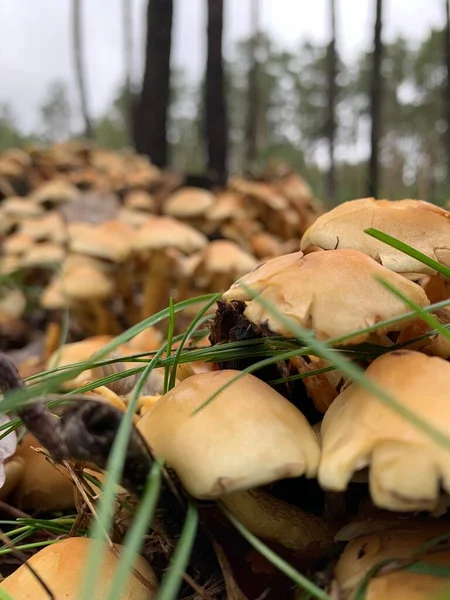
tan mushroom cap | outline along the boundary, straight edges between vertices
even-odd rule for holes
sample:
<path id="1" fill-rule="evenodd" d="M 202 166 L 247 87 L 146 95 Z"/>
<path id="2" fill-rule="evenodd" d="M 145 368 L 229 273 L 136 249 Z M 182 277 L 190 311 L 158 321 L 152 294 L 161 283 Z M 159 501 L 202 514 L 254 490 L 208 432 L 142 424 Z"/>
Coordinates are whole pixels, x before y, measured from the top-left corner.
<path id="1" fill-rule="evenodd" d="M 64 220 L 60 213 L 53 211 L 32 219 L 27 219 L 21 222 L 19 232 L 28 236 L 35 240 L 48 240 L 57 243 L 64 243 L 67 239 L 68 235 L 66 225 Z"/>
<path id="2" fill-rule="evenodd" d="M 63 279 L 59 277 L 55 277 L 44 290 L 40 298 L 40 305 L 47 310 L 58 310 L 71 305 L 71 303 L 66 293 L 63 281 Z"/>
<path id="3" fill-rule="evenodd" d="M 314 223 L 305 233 L 301 242 L 301 251 L 313 246 L 328 250 L 338 248 L 349 248 L 362 251 L 393 271 L 401 273 L 435 273 L 433 269 L 397 250 L 365 234 L 364 230 L 370 227 L 378 229 L 408 244 L 443 265 L 450 266 L 450 213 L 432 204 L 422 201 L 405 199 L 397 201 L 377 200 L 370 198 L 364 198 L 343 203 L 320 217 Z"/>
<path id="4" fill-rule="evenodd" d="M 201 260 L 195 269 L 194 273 L 200 270 L 207 274 L 224 273 L 228 273 L 233 274 L 237 277 L 250 271 L 256 267 L 258 262 L 252 255 L 244 251 L 234 242 L 227 240 L 216 240 L 211 242 L 205 247 L 201 253 Z"/>
<path id="5" fill-rule="evenodd" d="M 143 190 L 134 190 L 127 193 L 124 198 L 124 206 L 129 209 L 136 210 L 147 211 L 151 212 L 155 210 L 156 206 L 155 200 L 153 196 L 147 192 Z"/>
<path id="6" fill-rule="evenodd" d="M 33 245 L 34 241 L 30 236 L 22 233 L 15 233 L 6 238 L 2 243 L 2 252 L 6 255 L 22 255 Z"/>
<path id="7" fill-rule="evenodd" d="M 14 505 L 23 510 L 42 511 L 53 511 L 74 508 L 74 502 L 72 481 L 50 463 L 42 452 L 38 452 L 33 448 L 42 448 L 41 443 L 27 432 L 18 448 L 15 455 L 25 460 L 24 470 L 21 477 L 13 492 Z"/>
<path id="8" fill-rule="evenodd" d="M 76 300 L 99 299 L 103 299 L 111 297 L 114 291 L 114 284 L 102 271 L 91 266 L 86 265 L 75 268 L 66 275 L 64 279 L 64 285 L 67 296 L 71 299 Z"/>
<path id="9" fill-rule="evenodd" d="M 9 318 L 20 318 L 26 310 L 27 304 L 27 298 L 23 292 L 18 288 L 4 288 L 0 290 L 0 322 Z"/>
<path id="10" fill-rule="evenodd" d="M 25 267 L 33 267 L 48 266 L 52 264 L 60 264 L 64 260 L 65 252 L 61 246 L 52 242 L 43 242 L 45 243 L 36 244 L 29 248 L 23 255 L 21 264 Z"/>
<path id="11" fill-rule="evenodd" d="M 5 199 L 2 203 L 2 210 L 3 214 L 19 218 L 24 217 L 34 217 L 42 214 L 44 209 L 32 199 L 18 196 L 14 196 Z"/>
<path id="12" fill-rule="evenodd" d="M 37 572 L 50 588 L 56 600 L 78 600 L 82 581 L 93 540 L 83 537 L 73 537 L 58 541 L 42 549 L 27 560 L 28 564 Z M 22 565 L 0 583 L 0 590 L 9 593 L 17 600 L 48 600 L 48 594 L 30 569 L 26 565 Z M 156 576 L 144 557 L 138 556 L 133 566 L 143 578 L 151 584 L 151 589 L 131 572 L 120 596 L 120 600 L 151 600 L 156 596 L 157 581 Z M 113 578 L 120 565 L 120 558 L 109 547 L 104 541 L 102 552 L 104 557 L 97 581 L 95 590 L 91 590 L 91 600 L 107 600 Z M 114 543 L 115 551 L 124 552 L 124 547 Z"/>
<path id="13" fill-rule="evenodd" d="M 170 217 L 155 217 L 148 218 L 146 223 L 141 226 L 135 234 L 133 238 L 133 247 L 135 251 L 156 250 L 161 250 L 167 248 L 174 248 L 188 254 L 201 249 L 208 243 L 208 239 L 201 233 L 192 227 Z"/>
<path id="14" fill-rule="evenodd" d="M 221 222 L 232 219 L 246 218 L 246 213 L 244 209 L 241 195 L 236 193 L 226 191 L 217 194 L 215 203 L 207 210 L 206 216 L 208 221 Z"/>
<path id="15" fill-rule="evenodd" d="M 279 211 L 286 210 L 289 206 L 289 201 L 281 195 L 268 184 L 256 181 L 251 181 L 240 178 L 232 178 L 230 181 L 230 185 L 231 189 L 248 197 L 248 198 L 256 200 L 274 210 Z"/>
<path id="16" fill-rule="evenodd" d="M 138 428 L 158 456 L 164 457 L 175 471 L 188 492 L 197 498 L 215 498 L 231 492 L 257 487 L 281 479 L 295 477 L 305 474 L 308 478 L 315 476 L 320 456 L 320 449 L 315 435 L 302 413 L 269 386 L 252 375 L 245 375 L 222 392 L 206 407 L 195 415 L 190 415 L 216 391 L 239 372 L 232 370 L 224 370 L 190 376 L 161 398 L 139 421 Z"/>
<path id="17" fill-rule="evenodd" d="M 193 187 L 184 187 L 174 193 L 166 199 L 163 205 L 163 212 L 168 215 L 179 219 L 197 217 L 203 217 L 208 210 L 215 204 L 216 198 L 210 191 L 204 189 Z"/>
<path id="18" fill-rule="evenodd" d="M 450 492 L 450 466 L 447 450 L 382 403 L 374 395 L 353 383 L 336 398 L 325 415 L 321 429 L 323 444 L 322 458 L 319 473 L 319 482 L 326 489 L 340 491 L 345 489 L 355 471 L 370 465 L 370 490 L 373 502 L 380 507 L 395 511 L 434 510 L 438 504 L 441 484 L 446 491 Z M 418 352 L 402 350 L 386 354 L 376 359 L 367 370 L 367 376 L 416 415 L 450 437 L 450 390 L 448 384 L 450 373 L 450 364 L 439 357 L 429 357 Z"/>
<path id="19" fill-rule="evenodd" d="M 105 222 L 98 226 L 94 226 L 83 223 L 78 225 L 73 224 L 69 231 L 70 240 L 69 245 L 71 251 L 75 253 L 85 254 L 92 257 L 109 260 L 118 263 L 123 263 L 128 259 L 131 253 L 131 241 L 132 229 L 126 224 L 119 221 L 113 222 Z"/>
<path id="20" fill-rule="evenodd" d="M 385 268 L 363 253 L 351 250 L 319 251 L 305 256 L 300 252 L 270 259 L 237 281 L 223 296 L 226 301 L 239 300 L 248 302 L 244 315 L 253 323 L 267 323 L 272 332 L 291 337 L 293 332 L 280 322 L 240 286 L 241 282 L 251 289 L 260 297 L 274 305 L 284 315 L 303 327 L 314 330 L 318 339 L 324 340 L 347 335 L 382 321 L 404 314 L 407 310 L 403 302 L 389 292 L 374 278 L 377 276 L 384 279 L 421 307 L 430 305 L 425 293 L 420 286 Z M 379 335 L 404 329 L 409 324 L 406 320 L 378 331 Z M 362 343 L 370 334 L 364 333 L 346 340 L 345 344 Z"/>
<path id="21" fill-rule="evenodd" d="M 424 544 L 435 537 L 449 531 L 448 522 L 428 520 L 421 527 L 405 525 L 401 527 L 389 529 L 357 537 L 348 544 L 337 562 L 334 573 L 341 592 L 344 599 L 353 598 L 354 594 L 369 570 L 381 561 L 391 559 L 407 559 Z M 364 597 L 374 600 L 389 600 L 393 597 L 397 600 L 422 599 L 427 600 L 434 598 L 433 594 L 425 596 L 423 592 L 450 588 L 449 580 L 422 575 L 418 576 L 399 570 L 387 575 L 376 576 L 370 581 L 368 594 Z M 447 549 L 420 554 L 419 558 L 429 563 L 450 565 L 450 553 Z M 443 588 L 436 585 L 438 579 L 445 584 Z M 393 591 L 393 596 L 387 595 L 388 590 Z M 400 583 L 403 583 L 403 596 L 401 592 Z M 440 550 L 437 545 L 435 550 Z"/>
<path id="22" fill-rule="evenodd" d="M 125 207 L 119 210 L 117 214 L 117 218 L 122 222 L 134 228 L 136 228 L 146 223 L 148 219 L 148 213 L 141 210 L 136 210 Z"/>
<path id="23" fill-rule="evenodd" d="M 72 184 L 67 181 L 56 179 L 44 183 L 34 190 L 31 196 L 36 202 L 40 203 L 51 202 L 55 204 L 63 203 L 75 199 L 80 195 L 80 191 Z"/>

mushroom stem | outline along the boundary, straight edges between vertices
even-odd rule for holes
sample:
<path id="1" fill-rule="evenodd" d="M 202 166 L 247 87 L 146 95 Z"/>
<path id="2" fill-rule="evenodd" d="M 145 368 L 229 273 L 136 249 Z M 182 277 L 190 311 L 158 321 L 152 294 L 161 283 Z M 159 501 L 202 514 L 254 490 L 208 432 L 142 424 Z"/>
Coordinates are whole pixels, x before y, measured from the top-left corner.
<path id="1" fill-rule="evenodd" d="M 323 556 L 329 554 L 332 550 L 334 533 L 338 530 L 333 523 L 320 518 L 274 497 L 261 490 L 253 490 L 233 493 L 222 497 L 221 501 L 253 534 L 270 541 L 277 542 L 285 547 L 310 556 Z"/>
<path id="2" fill-rule="evenodd" d="M 164 251 L 158 251 L 153 254 L 150 263 L 149 268 L 145 276 L 142 312 L 142 319 L 152 315 L 165 308 L 169 304 L 170 288 L 170 276 L 171 260 Z"/>

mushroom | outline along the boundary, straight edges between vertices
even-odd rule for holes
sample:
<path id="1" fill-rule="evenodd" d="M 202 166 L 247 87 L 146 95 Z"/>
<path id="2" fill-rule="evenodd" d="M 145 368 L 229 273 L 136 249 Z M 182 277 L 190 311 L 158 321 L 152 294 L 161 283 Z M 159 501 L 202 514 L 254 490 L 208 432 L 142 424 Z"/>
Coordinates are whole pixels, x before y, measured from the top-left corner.
<path id="1" fill-rule="evenodd" d="M 60 540 L 42 549 L 26 561 L 47 584 L 56 600 L 78 600 L 81 584 L 86 567 L 86 563 L 90 554 L 94 540 L 83 537 L 74 537 Z M 9 594 L 17 600 L 48 600 L 48 593 L 27 565 L 23 564 L 0 583 L 0 590 Z M 143 557 L 138 556 L 134 564 L 134 568 L 140 574 L 139 579 L 132 570 L 120 596 L 120 600 L 151 600 L 156 597 L 157 579 L 152 569 Z M 114 549 L 110 548 L 106 542 L 102 542 L 99 549 L 104 557 L 97 580 L 95 589 L 90 590 L 90 599 L 95 600 L 106 600 L 109 595 L 111 583 L 120 564 L 120 553 L 124 550 L 123 546 L 114 543 Z"/>
<path id="2" fill-rule="evenodd" d="M 217 240 L 209 243 L 200 253 L 198 259 L 198 263 L 193 272 L 193 277 L 197 285 L 206 292 L 223 292 L 239 277 L 250 271 L 256 267 L 258 263 L 256 259 L 248 253 L 240 249 L 238 245 L 231 241 L 227 240 Z"/>
<path id="3" fill-rule="evenodd" d="M 10 217 L 20 220 L 23 218 L 36 217 L 42 215 L 44 209 L 37 203 L 31 199 L 18 196 L 14 196 L 8 198 L 2 202 L 2 212 L 5 216 Z"/>
<path id="4" fill-rule="evenodd" d="M 223 499 L 224 504 L 239 517 L 245 515 L 245 521 L 255 534 L 283 543 L 289 547 L 319 555 L 330 550 L 333 535 L 332 526 L 294 507 L 278 502 L 259 492 L 247 494 L 247 490 L 283 479 L 304 476 L 311 478 L 315 476 L 320 453 L 317 437 L 301 412 L 269 386 L 251 375 L 245 375 L 223 391 L 208 405 L 193 415 L 209 397 L 239 372 L 231 370 L 223 370 L 191 376 L 158 399 L 139 421 L 137 427 L 151 447 L 156 455 L 166 459 L 169 467 L 173 468 L 188 493 L 199 499 Z"/>
<path id="5" fill-rule="evenodd" d="M 249 489 L 281 479 L 301 476 L 314 477 L 319 463 L 320 449 L 315 435 L 302 413 L 270 387 L 251 375 L 245 375 L 220 393 L 211 403 L 196 414 L 192 415 L 210 396 L 239 372 L 231 370 L 224 370 L 195 375 L 186 379 L 163 396 L 139 421 L 138 428 L 156 454 L 164 458 L 175 471 L 188 492 L 196 498 L 217 498 L 231 492 Z"/>
<path id="6" fill-rule="evenodd" d="M 162 206 L 162 212 L 169 216 L 180 220 L 202 231 L 205 229 L 205 222 L 208 218 L 208 212 L 214 205 L 216 201 L 214 194 L 207 190 L 193 187 L 185 187 L 180 189 L 168 197 L 164 202 Z"/>
<path id="7" fill-rule="evenodd" d="M 450 551 L 446 548 L 439 548 L 439 545 L 427 551 L 418 552 L 419 548 L 436 536 L 449 532 L 448 522 L 429 521 L 420 525 L 407 525 L 358 537 L 349 543 L 337 562 L 334 572 L 340 595 L 344 599 L 354 599 L 358 588 L 371 568 L 387 560 L 392 560 L 391 569 L 376 573 L 370 581 L 364 597 L 368 600 L 402 600 L 406 599 L 425 600 L 436 598 L 439 591 L 448 591 L 449 587 L 448 579 L 431 575 L 411 573 L 403 569 L 408 562 L 413 562 L 415 558 L 430 564 L 450 566 Z"/>
<path id="8" fill-rule="evenodd" d="M 327 252 L 321 251 L 306 255 L 299 252 L 271 259 L 261 265 L 236 282 L 222 295 L 225 301 L 246 301 L 244 316 L 251 322 L 257 324 L 266 323 L 272 332 L 289 337 L 293 332 L 257 301 L 259 297 L 275 305 L 279 311 L 303 327 L 314 330 L 318 339 L 324 340 L 344 336 L 382 321 L 404 314 L 407 310 L 403 302 L 386 290 L 374 277 L 377 276 L 384 279 L 421 307 L 427 306 L 429 302 L 422 287 L 389 270 L 361 252 L 350 250 L 336 250 Z M 405 320 L 376 331 L 378 336 L 404 329 L 411 321 Z M 370 333 L 363 333 L 346 340 L 342 344 L 357 344 L 368 340 Z M 253 299 L 252 295 L 241 287 L 241 283 L 245 284 L 258 298 Z"/>
<path id="9" fill-rule="evenodd" d="M 282 254 L 282 244 L 280 239 L 276 236 L 267 232 L 256 232 L 250 238 L 250 244 L 252 252 L 257 258 L 266 260 Z"/>
<path id="10" fill-rule="evenodd" d="M 343 203 L 318 218 L 315 222 L 305 233 L 301 241 L 301 250 L 306 251 L 313 246 L 326 250 L 345 248 L 359 250 L 370 256 L 392 271 L 408 274 L 436 274 L 432 268 L 405 254 L 365 234 L 364 230 L 371 227 L 389 234 L 413 247 L 443 265 L 450 266 L 450 213 L 432 204 L 422 201 L 405 199 L 397 201 L 377 200 L 370 198 L 364 198 Z"/>
<path id="11" fill-rule="evenodd" d="M 29 249 L 33 246 L 33 239 L 28 235 L 20 233 L 14 233 L 2 241 L 2 254 L 9 256 L 21 256 Z"/>
<path id="12" fill-rule="evenodd" d="M 72 184 L 62 179 L 55 179 L 42 184 L 31 194 L 31 198 L 37 203 L 43 205 L 48 208 L 56 207 L 63 203 L 76 199 L 80 195 L 80 191 Z"/>
<path id="13" fill-rule="evenodd" d="M 22 221 L 19 228 L 19 233 L 26 235 L 36 241 L 49 241 L 58 244 L 62 244 L 66 242 L 68 236 L 65 222 L 61 214 L 55 211 L 53 211 L 40 216 L 27 219 Z"/>
<path id="14" fill-rule="evenodd" d="M 133 246 L 135 253 L 140 254 L 144 264 L 143 271 L 143 295 L 142 318 L 145 318 L 161 310 L 167 306 L 172 286 L 171 275 L 177 262 L 174 250 L 185 254 L 190 254 L 204 247 L 207 243 L 207 238 L 202 234 L 191 227 L 169 217 L 150 217 L 146 223 L 138 229 L 133 239 Z"/>
<path id="15" fill-rule="evenodd" d="M 12 493 L 12 498 L 14 505 L 23 510 L 32 511 L 33 513 L 69 509 L 73 509 L 74 505 L 73 490 L 73 482 L 57 469 L 48 461 L 43 453 L 35 450 L 41 446 L 37 439 L 27 432 L 18 448 L 15 456 L 24 461 L 24 465 L 22 474 Z"/>
<path id="16" fill-rule="evenodd" d="M 318 479 L 322 487 L 328 490 L 340 491 L 345 490 L 354 472 L 370 466 L 370 494 L 376 506 L 393 511 L 433 511 L 438 506 L 441 484 L 446 491 L 450 493 L 450 468 L 447 450 L 441 447 L 436 441 L 379 401 L 377 397 L 359 385 L 352 384 L 337 397 L 328 410 L 322 422 L 322 455 Z M 448 384 L 450 373 L 450 364 L 439 357 L 430 357 L 414 351 L 401 350 L 383 355 L 373 361 L 367 370 L 367 376 L 416 415 L 446 434 L 450 434 L 449 420 L 446 416 L 450 406 L 450 394 Z"/>
<path id="17" fill-rule="evenodd" d="M 156 204 L 154 198 L 147 192 L 143 190 L 136 190 L 125 193 L 123 205 L 128 209 L 142 211 L 145 213 L 150 213 L 154 212 L 156 208 Z"/>

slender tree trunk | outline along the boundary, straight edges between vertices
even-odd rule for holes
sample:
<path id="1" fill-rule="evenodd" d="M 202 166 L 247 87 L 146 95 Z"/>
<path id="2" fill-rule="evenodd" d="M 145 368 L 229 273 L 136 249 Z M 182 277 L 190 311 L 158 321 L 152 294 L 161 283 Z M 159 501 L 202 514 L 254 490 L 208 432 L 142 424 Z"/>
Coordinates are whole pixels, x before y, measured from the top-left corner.
<path id="1" fill-rule="evenodd" d="M 251 20 L 253 32 L 250 42 L 249 53 L 248 93 L 247 100 L 246 140 L 246 155 L 247 169 L 251 170 L 257 160 L 258 154 L 258 127 L 260 111 L 259 108 L 259 91 L 258 87 L 259 73 L 258 51 L 259 41 L 259 0 L 251 0 Z"/>
<path id="2" fill-rule="evenodd" d="M 124 47 L 124 67 L 125 71 L 124 84 L 125 108 L 126 112 L 126 122 L 128 137 L 128 139 L 131 139 L 132 119 L 131 120 L 132 110 L 132 80 L 133 58 L 132 29 L 132 0 L 122 0 L 123 35 Z"/>
<path id="3" fill-rule="evenodd" d="M 329 8 L 330 12 L 331 36 L 330 42 L 328 48 L 328 111 L 326 129 L 329 147 L 329 168 L 327 176 L 327 186 L 328 198 L 331 203 L 335 205 L 337 198 L 335 160 L 336 124 L 336 109 L 337 87 L 336 79 L 338 70 L 336 44 L 336 25 L 335 0 L 330 0 Z"/>
<path id="4" fill-rule="evenodd" d="M 134 134 L 135 145 L 138 152 L 148 155 L 154 164 L 160 167 L 164 167 L 168 164 L 167 120 L 170 97 L 170 64 L 173 6 L 173 0 L 148 0 L 147 23 L 146 62 L 140 101 L 136 111 Z"/>
<path id="5" fill-rule="evenodd" d="M 74 51 L 75 71 L 84 125 L 85 135 L 88 138 L 93 138 L 93 128 L 88 109 L 87 103 L 86 88 L 84 76 L 82 53 L 81 12 L 81 0 L 72 0 L 72 14 L 73 36 Z"/>
<path id="6" fill-rule="evenodd" d="M 371 98 L 371 152 L 369 164 L 369 195 L 377 197 L 379 190 L 379 147 L 381 136 L 381 113 L 382 91 L 382 76 L 381 72 L 382 58 L 382 51 L 383 51 L 381 34 L 382 32 L 382 0 L 376 0 L 376 15 L 374 37 L 373 66 L 371 75 L 372 79 Z"/>
<path id="7" fill-rule="evenodd" d="M 445 91 L 444 104 L 446 113 L 445 116 L 447 124 L 446 138 L 447 158 L 448 169 L 450 173 L 450 0 L 445 0 L 446 18 L 445 41 L 445 59 L 447 75 L 447 83 Z"/>
<path id="8" fill-rule="evenodd" d="M 227 125 L 227 115 L 225 97 L 224 75 L 222 49 L 223 25 L 223 0 L 208 0 L 207 50 L 206 78 L 205 87 L 205 127 L 208 161 L 208 175 L 220 184 L 226 183 L 227 175 L 228 136 Z"/>

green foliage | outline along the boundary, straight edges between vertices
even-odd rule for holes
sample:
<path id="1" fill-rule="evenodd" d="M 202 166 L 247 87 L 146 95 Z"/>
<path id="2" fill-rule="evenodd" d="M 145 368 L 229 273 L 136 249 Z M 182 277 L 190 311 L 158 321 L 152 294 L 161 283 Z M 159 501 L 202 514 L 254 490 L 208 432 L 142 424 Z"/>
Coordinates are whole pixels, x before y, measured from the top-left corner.
<path id="1" fill-rule="evenodd" d="M 44 141 L 49 142 L 56 142 L 65 140 L 70 136 L 71 128 L 71 108 L 68 96 L 67 88 L 65 82 L 60 80 L 55 80 L 50 83 L 45 99 L 39 108 L 41 127 L 41 136 Z"/>

